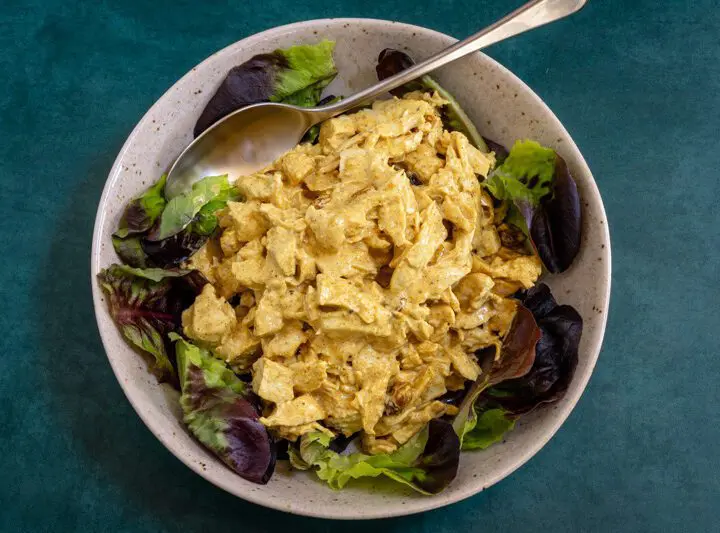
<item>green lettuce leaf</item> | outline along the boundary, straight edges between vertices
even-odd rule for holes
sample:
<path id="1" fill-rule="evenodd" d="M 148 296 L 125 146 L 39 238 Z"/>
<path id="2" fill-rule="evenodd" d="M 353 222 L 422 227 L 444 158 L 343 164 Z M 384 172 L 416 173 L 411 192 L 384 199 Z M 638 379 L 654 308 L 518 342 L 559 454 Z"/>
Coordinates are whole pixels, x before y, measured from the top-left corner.
<path id="1" fill-rule="evenodd" d="M 348 454 L 336 453 L 330 449 L 331 437 L 321 432 L 308 433 L 301 438 L 299 448 L 289 448 L 290 460 L 295 467 L 301 469 L 313 469 L 318 477 L 334 489 L 340 490 L 352 479 L 384 476 L 410 487 L 423 494 L 435 494 L 444 489 L 455 477 L 459 460 L 459 440 L 449 423 L 441 420 L 432 420 L 426 427 L 392 454 L 367 455 L 359 452 Z"/>
<path id="2" fill-rule="evenodd" d="M 437 92 L 448 103 L 443 109 L 443 121 L 446 129 L 463 133 L 474 146 L 480 150 L 487 153 L 489 149 L 485 141 L 476 128 L 473 122 L 464 111 L 458 102 L 451 93 L 444 89 L 438 82 L 428 75 L 426 75 L 421 78 L 424 88 Z"/>
<path id="3" fill-rule="evenodd" d="M 225 207 L 228 201 L 234 201 L 240 199 L 239 193 L 236 188 L 231 188 L 224 190 L 201 208 L 187 229 L 201 235 L 211 235 L 217 227 L 218 221 L 216 213 Z"/>
<path id="4" fill-rule="evenodd" d="M 254 397 L 248 385 L 242 381 L 221 361 L 215 358 L 206 350 L 188 342 L 173 332 L 169 338 L 175 342 L 181 391 L 180 403 L 184 414 L 183 420 L 194 436 L 234 471 L 247 480 L 262 484 L 267 483 L 273 473 L 276 457 L 275 446 L 265 427 L 261 424 Z"/>
<path id="5" fill-rule="evenodd" d="M 337 73 L 333 58 L 333 54 L 335 43 L 328 40 L 324 40 L 314 45 L 297 45 L 281 50 L 276 50 L 275 53 L 284 57 L 288 67 L 278 71 L 274 89 L 269 101 L 292 103 L 287 100 L 301 92 L 305 92 L 309 89 L 314 92 L 315 102 L 319 101 L 322 89 L 330 83 Z M 319 85 L 320 90 L 316 91 Z"/>
<path id="6" fill-rule="evenodd" d="M 113 234 L 112 239 L 113 246 L 118 256 L 122 262 L 132 267 L 142 268 L 146 268 L 150 266 L 150 262 L 142 247 L 141 236 L 135 235 L 129 235 L 123 239 Z"/>
<path id="7" fill-rule="evenodd" d="M 157 228 L 149 236 L 150 241 L 160 241 L 176 235 L 189 225 L 203 208 L 214 201 L 221 206 L 231 197 L 233 188 L 229 182 L 227 174 L 219 176 L 207 176 L 193 185 L 191 190 L 170 200 L 163 211 Z M 212 214 L 206 211 L 203 216 Z"/>
<path id="8" fill-rule="evenodd" d="M 502 440 L 504 436 L 508 431 L 512 430 L 515 424 L 515 419 L 511 418 L 508 412 L 501 408 L 491 408 L 478 413 L 478 404 L 474 405 L 475 415 L 466 426 L 462 446 L 462 450 L 486 449 L 491 445 Z"/>
<path id="9" fill-rule="evenodd" d="M 140 196 L 132 200 L 127 206 L 122 217 L 117 230 L 114 234 L 114 236 L 121 239 L 127 237 L 132 234 L 142 233 L 150 229 L 165 207 L 166 201 L 163 194 L 167 175 L 163 175 L 159 180 Z"/>
<path id="10" fill-rule="evenodd" d="M 322 92 L 332 80 L 332 78 L 326 78 L 295 93 L 287 96 L 281 100 L 282 103 L 304 107 L 313 107 L 319 104 L 322 100 Z"/>
<path id="11" fill-rule="evenodd" d="M 494 197 L 499 200 L 522 201 L 527 201 L 533 206 L 537 206 L 543 198 L 551 192 L 551 183 L 554 175 L 556 154 L 553 150 L 543 147 L 534 140 L 516 141 L 504 163 L 494 170 L 484 183 Z"/>
<path id="12" fill-rule="evenodd" d="M 175 382 L 175 371 L 171 361 L 171 351 L 167 341 L 167 335 L 171 332 L 181 330 L 181 312 L 191 305 L 205 281 L 199 273 L 188 271 L 174 271 L 158 269 L 138 269 L 123 265 L 112 265 L 98 274 L 99 282 L 107 297 L 110 314 L 125 338 L 136 347 L 153 357 L 150 368 L 160 381 Z"/>

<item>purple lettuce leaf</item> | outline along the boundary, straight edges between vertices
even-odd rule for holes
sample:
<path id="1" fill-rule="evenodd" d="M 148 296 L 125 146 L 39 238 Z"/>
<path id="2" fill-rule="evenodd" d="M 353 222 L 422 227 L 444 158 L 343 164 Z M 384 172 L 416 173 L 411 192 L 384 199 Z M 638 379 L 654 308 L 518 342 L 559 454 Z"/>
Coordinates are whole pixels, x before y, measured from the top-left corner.
<path id="1" fill-rule="evenodd" d="M 162 175 L 160 179 L 141 195 L 133 200 L 127 205 L 119 224 L 118 229 L 114 234 L 115 237 L 123 239 L 133 234 L 143 233 L 149 230 L 164 210 L 166 203 L 164 196 L 164 191 L 166 175 Z"/>
<path id="2" fill-rule="evenodd" d="M 141 239 L 140 243 L 143 251 L 148 259 L 149 264 L 156 264 L 168 268 L 176 267 L 188 259 L 204 245 L 210 236 L 194 232 L 192 229 L 185 228 L 181 232 L 159 241 L 155 241 L 147 239 Z"/>
<path id="3" fill-rule="evenodd" d="M 213 357 L 210 352 L 186 341 L 176 334 L 170 336 L 176 343 L 179 376 L 182 395 L 180 401 L 184 416 L 184 421 L 194 436 L 234 471 L 249 481 L 260 484 L 266 484 L 273 472 L 276 460 L 276 445 L 259 419 L 258 403 L 248 384 L 241 380 L 221 361 Z"/>
<path id="4" fill-rule="evenodd" d="M 479 377 L 469 388 L 459 407 L 458 413 L 453 420 L 453 426 L 460 439 L 461 446 L 465 435 L 477 425 L 477 414 L 475 410 L 475 403 L 479 396 L 487 389 L 499 383 L 523 376 L 532 368 L 536 357 L 536 347 L 541 337 L 541 332 L 530 310 L 518 303 L 518 308 L 510 329 L 506 335 L 503 344 L 501 352 L 497 358 L 494 349 L 482 350 L 477 354 L 482 371 Z"/>
<path id="5" fill-rule="evenodd" d="M 415 482 L 421 489 L 432 494 L 436 494 L 443 490 L 456 477 L 459 464 L 460 452 L 460 440 L 450 423 L 440 419 L 433 419 L 428 424 L 428 439 L 422 454 L 413 466 L 421 468 L 425 471 L 425 477 Z"/>
<path id="6" fill-rule="evenodd" d="M 176 383 L 175 369 L 172 362 L 174 358 L 172 347 L 167 338 L 168 334 L 181 329 L 181 312 L 191 305 L 205 281 L 201 274 L 195 271 L 132 268 L 125 265 L 112 265 L 98 274 L 99 281 L 106 295 L 111 316 L 126 339 L 138 349 L 151 356 L 150 369 L 160 382 Z"/>
<path id="7" fill-rule="evenodd" d="M 546 284 L 540 284 L 521 295 L 521 301 L 533 314 L 542 333 L 536 348 L 535 360 L 529 372 L 521 377 L 504 381 L 485 391 L 483 396 L 492 400 L 514 415 L 518 415 L 531 411 L 540 404 L 554 402 L 563 397 L 572 379 L 578 360 L 578 348 L 582 332 L 583 324 L 582 317 L 569 305 L 558 305 Z"/>
<path id="8" fill-rule="evenodd" d="M 576 184 L 571 176 L 564 160 L 558 155 L 555 162 L 555 173 L 552 185 L 552 193 L 541 201 L 541 208 L 536 210 L 529 224 L 531 238 L 539 255 L 547 269 L 551 272 L 556 273 L 562 272 L 568 269 L 579 251 L 581 235 L 581 211 L 579 197 Z"/>

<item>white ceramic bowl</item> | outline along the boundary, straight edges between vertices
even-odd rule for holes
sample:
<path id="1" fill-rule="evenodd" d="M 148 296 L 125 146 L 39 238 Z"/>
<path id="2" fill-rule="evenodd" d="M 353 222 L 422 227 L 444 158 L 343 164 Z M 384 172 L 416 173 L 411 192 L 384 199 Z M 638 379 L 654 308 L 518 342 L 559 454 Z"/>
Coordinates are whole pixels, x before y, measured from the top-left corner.
<path id="1" fill-rule="evenodd" d="M 330 19 L 297 23 L 265 31 L 226 47 L 191 70 L 154 104 L 130 135 L 112 167 L 98 207 L 91 258 L 94 305 L 100 334 L 116 377 L 139 416 L 163 444 L 186 465 L 217 486 L 250 502 L 297 514 L 343 519 L 387 517 L 415 513 L 447 505 L 468 497 L 501 480 L 523 464 L 545 445 L 566 419 L 585 387 L 597 360 L 606 323 L 610 286 L 610 246 L 607 222 L 601 198 L 588 166 L 564 127 L 546 105 L 519 78 L 480 52 L 438 71 L 436 77 L 459 101 L 484 135 L 508 146 L 517 138 L 531 138 L 556 149 L 565 158 L 578 184 L 583 208 L 582 249 L 573 266 L 566 273 L 546 279 L 560 303 L 572 304 L 585 320 L 577 370 L 564 400 L 523 417 L 505 441 L 484 451 L 463 453 L 456 479 L 443 493 L 432 497 L 420 496 L 376 480 L 355 483 L 338 492 L 317 481 L 313 474 L 290 472 L 282 461 L 267 486 L 251 484 L 232 472 L 188 434 L 181 421 L 177 392 L 158 384 L 138 354 L 128 347 L 112 321 L 96 278 L 99 271 L 117 260 L 110 239 L 126 203 L 158 177 L 190 141 L 195 120 L 227 71 L 256 54 L 300 43 L 313 43 L 324 37 L 337 41 L 335 59 L 340 74 L 329 89 L 335 94 L 350 94 L 375 82 L 375 62 L 379 52 L 387 46 L 407 51 L 416 59 L 424 58 L 456 41 L 451 37 L 428 29 L 387 21 L 360 19 Z"/>

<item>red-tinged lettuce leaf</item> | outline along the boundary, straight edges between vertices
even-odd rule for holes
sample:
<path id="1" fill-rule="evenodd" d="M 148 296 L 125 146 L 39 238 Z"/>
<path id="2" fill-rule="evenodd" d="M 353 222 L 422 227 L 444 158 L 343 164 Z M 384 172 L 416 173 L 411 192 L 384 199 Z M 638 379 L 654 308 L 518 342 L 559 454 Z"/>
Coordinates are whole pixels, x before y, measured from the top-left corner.
<path id="1" fill-rule="evenodd" d="M 523 305 L 519 304 L 510 329 L 504 339 L 500 356 L 497 360 L 490 362 L 481 362 L 485 373 L 488 377 L 488 387 L 509 379 L 525 375 L 533 365 L 536 355 L 535 348 L 541 336 L 541 332 L 531 311 Z M 489 366 L 489 370 L 484 370 Z"/>
<path id="2" fill-rule="evenodd" d="M 110 314 L 125 338 L 138 349 L 152 356 L 150 368 L 160 382 L 168 382 L 175 383 L 176 379 L 173 363 L 172 347 L 168 341 L 167 335 L 181 328 L 181 312 L 190 306 L 205 281 L 201 274 L 195 271 L 173 271 L 158 269 L 137 269 L 122 265 L 112 265 L 98 274 L 99 281 L 107 297 Z"/>
<path id="3" fill-rule="evenodd" d="M 452 480 L 456 477 L 459 464 L 460 450 L 460 441 L 452 426 L 449 422 L 438 419 L 433 419 L 428 424 L 428 438 L 423 453 L 414 465 L 421 468 L 426 472 L 424 478 L 416 481 L 417 485 L 423 490 L 431 494 L 437 494 L 449 485 Z"/>
<path id="4" fill-rule="evenodd" d="M 501 144 L 494 141 L 486 137 L 482 137 L 485 143 L 490 151 L 494 152 L 496 161 L 496 165 L 500 165 L 504 163 L 508 156 L 509 152 L 506 147 Z"/>
<path id="5" fill-rule="evenodd" d="M 554 402 L 563 397 L 572 379 L 578 360 L 578 348 L 582 332 L 583 324 L 582 317 L 569 305 L 557 305 L 547 285 L 540 284 L 526 292 L 520 299 L 533 314 L 543 334 L 536 347 L 535 360 L 529 372 L 521 377 L 504 381 L 485 391 L 484 395 L 515 415 L 523 414 L 532 410 L 540 404 Z"/>
<path id="6" fill-rule="evenodd" d="M 506 220 L 521 229 L 531 240 L 546 268 L 553 273 L 563 272 L 569 268 L 579 251 L 581 226 L 581 211 L 577 187 L 564 160 L 551 149 L 543 147 L 534 141 L 517 141 L 504 162 L 492 172 L 484 184 L 496 199 L 512 201 Z"/>
<path id="7" fill-rule="evenodd" d="M 450 423 L 443 420 L 431 420 L 427 426 L 396 451 L 389 454 L 367 455 L 359 452 L 348 454 L 342 454 L 331 450 L 332 438 L 320 432 L 306 434 L 301 438 L 299 446 L 290 448 L 289 452 L 291 464 L 298 469 L 311 469 L 333 489 L 342 489 L 351 479 L 384 476 L 410 487 L 422 494 L 435 494 L 447 487 L 456 475 L 459 462 L 460 446 L 459 440 Z"/>
<path id="8" fill-rule="evenodd" d="M 310 107 L 316 105 L 320 101 L 322 89 L 328 85 L 337 74 L 333 59 L 334 42 L 325 40 L 313 45 L 299 45 L 265 54 L 256 55 L 246 62 L 231 69 L 212 98 L 205 107 L 194 128 L 194 133 L 196 137 L 217 121 L 229 114 L 243 107 L 262 102 L 283 102 Z"/>
<path id="9" fill-rule="evenodd" d="M 127 205 L 119 224 L 118 229 L 112 236 L 112 243 L 117 254 L 123 262 L 133 267 L 143 268 L 154 266 L 148 259 L 141 246 L 142 235 L 148 232 L 156 221 L 161 215 L 166 205 L 166 201 L 163 195 L 166 178 L 164 174 L 158 181 L 140 196 L 134 199 Z"/>
<path id="10" fill-rule="evenodd" d="M 552 182 L 552 193 L 541 202 L 542 208 L 536 210 L 529 226 L 531 238 L 539 255 L 547 269 L 551 272 L 556 273 L 562 272 L 568 269 L 579 251 L 581 235 L 581 210 L 579 197 L 576 184 L 569 172 L 565 161 L 558 155 L 555 162 L 555 176 Z"/>
<path id="11" fill-rule="evenodd" d="M 200 234 L 186 228 L 186 229 L 170 237 L 159 241 L 155 241 L 147 239 L 141 239 L 140 243 L 143 251 L 147 257 L 148 264 L 159 265 L 165 268 L 169 268 L 176 267 L 188 259 L 207 242 L 209 235 Z"/>
<path id="12" fill-rule="evenodd" d="M 442 109 L 442 117 L 445 128 L 452 131 L 458 131 L 464 134 L 474 146 L 484 152 L 488 152 L 488 148 L 483 138 L 479 133 L 471 120 L 451 93 L 446 90 L 432 77 L 425 75 L 402 86 L 390 92 L 395 96 L 401 97 L 405 93 L 418 90 L 436 92 L 449 103 Z M 379 55 L 376 67 L 376 72 L 379 80 L 383 80 L 409 68 L 415 63 L 410 56 L 398 50 L 388 48 L 383 50 Z"/>
<path id="13" fill-rule="evenodd" d="M 381 81 L 390 77 L 409 68 L 415 64 L 414 60 L 407 54 L 395 49 L 388 48 L 381 51 L 378 57 L 376 68 L 377 77 Z M 401 97 L 408 92 L 419 90 L 425 90 L 426 88 L 421 79 L 415 79 L 400 87 L 394 89 L 389 92 L 394 96 Z"/>
<path id="14" fill-rule="evenodd" d="M 194 436 L 234 471 L 249 481 L 260 484 L 266 484 L 273 472 L 276 459 L 276 446 L 259 419 L 256 399 L 252 393 L 249 385 L 240 380 L 223 362 L 215 358 L 206 350 L 187 342 L 176 333 L 170 336 L 176 343 L 178 369 L 182 394 L 180 401 L 184 416 L 184 421 Z"/>
<path id="15" fill-rule="evenodd" d="M 164 191 L 166 175 L 163 175 L 158 181 L 140 196 L 134 199 L 127 205 L 119 224 L 118 229 L 114 234 L 116 238 L 123 239 L 131 235 L 145 232 L 149 230 L 164 210 L 166 203 L 164 196 Z"/>
<path id="16" fill-rule="evenodd" d="M 519 303 L 517 311 L 510 329 L 506 335 L 499 357 L 495 357 L 494 350 L 483 350 L 478 355 L 479 361 L 482 371 L 477 380 L 472 384 L 460 405 L 459 410 L 453 421 L 453 426 L 460 439 L 461 445 L 464 441 L 464 436 L 475 427 L 477 420 L 475 409 L 475 404 L 480 394 L 488 388 L 502 382 L 523 376 L 532 368 L 536 355 L 536 347 L 541 337 L 541 332 L 530 310 Z"/>

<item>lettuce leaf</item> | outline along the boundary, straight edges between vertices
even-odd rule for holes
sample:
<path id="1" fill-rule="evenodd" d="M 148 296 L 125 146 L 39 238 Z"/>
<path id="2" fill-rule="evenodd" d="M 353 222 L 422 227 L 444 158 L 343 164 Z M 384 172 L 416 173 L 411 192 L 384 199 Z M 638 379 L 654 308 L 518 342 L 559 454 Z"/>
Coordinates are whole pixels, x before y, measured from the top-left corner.
<path id="1" fill-rule="evenodd" d="M 191 190 L 170 200 L 163 211 L 157 228 L 148 236 L 148 240 L 159 241 L 175 235 L 187 227 L 204 207 L 212 202 L 216 204 L 216 209 L 222 207 L 232 195 L 233 188 L 229 182 L 227 174 L 219 176 L 208 176 L 193 184 Z"/>
<path id="2" fill-rule="evenodd" d="M 467 425 L 462 443 L 462 450 L 465 451 L 479 449 L 485 449 L 497 442 L 501 441 L 505 434 L 514 428 L 515 423 L 515 419 L 511 417 L 507 411 L 501 408 L 490 408 L 479 412 L 477 402 L 474 407 L 475 413 L 471 423 Z"/>
<path id="3" fill-rule="evenodd" d="M 167 202 L 163 196 L 166 178 L 164 174 L 160 179 L 141 195 L 133 200 L 127 205 L 116 231 L 112 237 L 113 246 L 117 254 L 123 262 L 135 267 L 143 268 L 151 266 L 141 244 L 141 235 L 149 231 L 164 209 Z"/>
<path id="4" fill-rule="evenodd" d="M 262 102 L 280 102 L 311 107 L 319 102 L 323 88 L 327 86 L 337 74 L 333 58 L 334 42 L 324 40 L 314 45 L 299 45 L 277 50 L 271 53 L 256 55 L 246 62 L 231 69 L 204 109 L 195 126 L 194 133 L 196 137 L 217 121 L 234 111 L 246 106 Z"/>
<path id="5" fill-rule="evenodd" d="M 291 463 L 298 469 L 313 469 L 319 478 L 327 483 L 332 489 L 342 489 L 351 479 L 384 476 L 410 487 L 423 494 L 435 494 L 443 490 L 455 477 L 459 461 L 460 444 L 457 436 L 448 422 L 436 419 L 429 422 L 427 426 L 392 454 L 367 455 L 359 452 L 344 455 L 330 450 L 332 437 L 320 432 L 308 433 L 301 438 L 299 448 L 290 448 Z"/>
<path id="6" fill-rule="evenodd" d="M 504 162 L 493 171 L 484 183 L 487 188 L 496 199 L 512 202 L 506 220 L 523 231 L 531 240 L 546 268 L 553 273 L 563 272 L 571 265 L 579 250 L 580 245 L 581 215 L 577 187 L 564 160 L 551 149 L 542 146 L 535 141 L 525 140 L 515 143 Z"/>
<path id="7" fill-rule="evenodd" d="M 270 478 L 274 469 L 276 457 L 275 444 L 260 421 L 255 399 L 249 386 L 238 378 L 224 363 L 214 357 L 206 350 L 188 342 L 174 332 L 170 337 L 176 344 L 179 377 L 182 395 L 180 401 L 184 415 L 183 419 L 194 436 L 239 475 L 254 483 L 265 484 Z"/>
<path id="8" fill-rule="evenodd" d="M 160 382 L 175 382 L 175 372 L 172 362 L 172 348 L 167 341 L 168 334 L 181 328 L 181 312 L 191 305 L 206 280 L 197 272 L 179 270 L 175 271 L 159 269 L 139 269 L 117 264 L 106 268 L 98 274 L 99 281 L 107 297 L 110 314 L 125 338 L 134 346 L 151 356 L 150 370 L 154 373 Z"/>
<path id="9" fill-rule="evenodd" d="M 113 246 L 118 256 L 122 262 L 132 267 L 145 268 L 150 267 L 150 262 L 142 246 L 142 237 L 135 235 L 129 235 L 124 238 L 113 235 L 112 240 Z"/>
<path id="10" fill-rule="evenodd" d="M 112 240 L 116 253 L 123 262 L 133 267 L 142 268 L 174 268 L 188 258 L 204 244 L 217 227 L 218 223 L 216 213 L 227 205 L 227 201 L 240 199 L 239 191 L 229 184 L 227 176 L 208 176 L 196 183 L 190 191 L 167 202 L 163 196 L 165 176 L 140 197 L 129 204 L 121 221 L 119 229 L 113 235 Z"/>
<path id="11" fill-rule="evenodd" d="M 446 129 L 463 133 L 475 147 L 484 152 L 489 152 L 488 147 L 471 120 L 451 93 L 446 90 L 436 81 L 431 77 L 427 75 L 412 81 L 390 93 L 399 97 L 408 92 L 417 90 L 424 91 L 430 90 L 436 92 L 448 102 L 443 111 L 443 121 Z M 381 81 L 402 71 L 415 64 L 412 58 L 403 52 L 389 48 L 383 50 L 379 55 L 376 70 L 378 77 Z"/>
<path id="12" fill-rule="evenodd" d="M 274 52 L 284 58 L 287 64 L 287 68 L 280 69 L 276 77 L 274 91 L 269 100 L 275 102 L 286 102 L 299 93 L 305 91 L 309 88 L 313 88 L 315 101 L 319 101 L 322 88 L 328 85 L 337 74 L 333 58 L 333 53 L 335 45 L 334 41 L 324 40 L 314 45 L 298 45 Z M 320 91 L 316 91 L 319 85 Z"/>
<path id="13" fill-rule="evenodd" d="M 563 397 L 572 379 L 578 360 L 578 349 L 583 327 L 582 317 L 570 306 L 557 304 L 547 285 L 541 283 L 521 295 L 521 301 L 533 314 L 542 333 L 541 337 L 536 347 L 536 355 L 531 369 L 524 376 L 502 382 L 485 391 L 484 396 L 512 414 L 517 415 L 529 412 L 541 404 L 557 401 Z"/>
<path id="14" fill-rule="evenodd" d="M 240 199 L 239 191 L 232 187 L 223 191 L 203 206 L 197 213 L 193 220 L 188 227 L 189 231 L 202 235 L 209 235 L 213 233 L 217 227 L 218 221 L 216 213 L 225 207 L 228 201 L 235 201 Z"/>
<path id="15" fill-rule="evenodd" d="M 554 151 L 543 147 L 535 141 L 527 140 L 516 142 L 503 164 L 493 171 L 484 184 L 494 197 L 500 200 L 522 200 L 537 205 L 543 197 L 550 193 L 551 182 L 554 174 L 556 156 Z"/>
<path id="16" fill-rule="evenodd" d="M 144 238 L 140 240 L 141 247 L 147 259 L 146 261 L 147 265 L 158 265 L 164 268 L 171 268 L 176 267 L 189 258 L 207 242 L 209 236 L 202 233 L 198 233 L 189 227 L 176 234 L 159 241 L 155 241 Z"/>
<path id="17" fill-rule="evenodd" d="M 331 79 L 326 79 L 320 81 L 284 98 L 281 102 L 286 104 L 295 105 L 301 107 L 313 107 L 319 104 L 322 99 L 322 93 L 325 87 L 330 83 Z"/>
<path id="18" fill-rule="evenodd" d="M 166 205 L 166 201 L 163 194 L 166 180 L 166 175 L 162 175 L 160 179 L 140 196 L 134 199 L 127 205 L 119 224 L 118 229 L 113 235 L 122 240 L 132 234 L 142 233 L 148 231 L 163 211 Z"/>
<path id="19" fill-rule="evenodd" d="M 497 358 L 494 349 L 483 350 L 477 353 L 482 372 L 476 381 L 471 386 L 461 404 L 452 424 L 459 437 L 460 442 L 463 447 L 465 436 L 475 428 L 477 424 L 476 401 L 486 389 L 502 382 L 523 376 L 531 369 L 535 359 L 536 346 L 541 336 L 541 332 L 530 310 L 518 303 L 518 308 L 512 324 L 504 340 L 501 352 Z"/>

